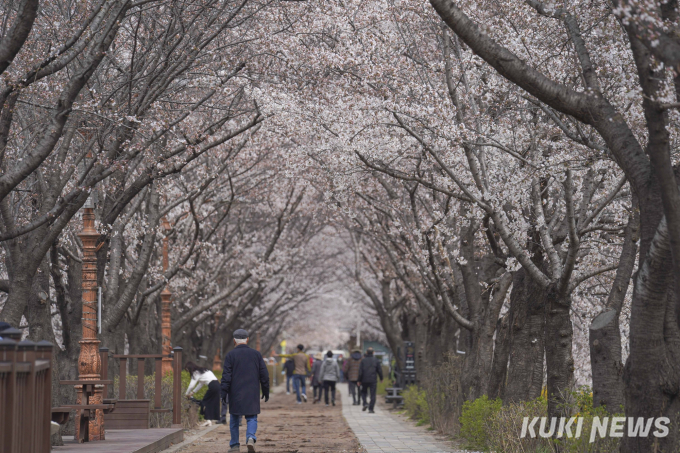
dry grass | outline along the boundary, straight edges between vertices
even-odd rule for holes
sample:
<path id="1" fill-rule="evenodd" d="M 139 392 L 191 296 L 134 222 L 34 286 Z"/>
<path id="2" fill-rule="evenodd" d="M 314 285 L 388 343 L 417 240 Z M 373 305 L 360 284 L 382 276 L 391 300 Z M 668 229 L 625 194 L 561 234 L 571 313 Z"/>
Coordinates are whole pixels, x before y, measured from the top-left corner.
<path id="1" fill-rule="evenodd" d="M 458 420 L 462 394 L 460 387 L 460 375 L 462 367 L 462 358 L 454 354 L 450 354 L 440 365 L 423 372 L 420 379 L 421 388 L 425 391 L 425 398 L 429 415 L 429 421 L 432 427 L 438 431 L 445 434 L 455 436 L 459 433 L 460 427 Z"/>

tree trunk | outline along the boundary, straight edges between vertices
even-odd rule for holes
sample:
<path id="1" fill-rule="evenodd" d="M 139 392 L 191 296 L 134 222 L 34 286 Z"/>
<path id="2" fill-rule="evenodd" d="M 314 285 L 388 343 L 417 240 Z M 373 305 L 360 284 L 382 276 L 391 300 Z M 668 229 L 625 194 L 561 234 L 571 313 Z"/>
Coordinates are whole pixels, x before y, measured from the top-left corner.
<path id="1" fill-rule="evenodd" d="M 653 451 L 668 452 L 678 452 L 678 419 L 679 409 L 678 392 L 679 372 L 678 368 L 680 337 L 677 324 L 675 299 L 672 295 L 673 273 L 670 239 L 664 217 L 659 225 L 649 247 L 644 261 L 636 276 L 632 306 L 630 333 L 630 354 L 624 369 L 625 401 L 626 416 L 647 418 L 668 417 L 672 423 L 667 437 L 626 437 L 623 441 L 621 451 L 626 453 L 649 452 Z M 645 248 L 645 223 L 647 217 L 644 210 L 644 203 L 641 202 L 641 254 Z"/>
<path id="2" fill-rule="evenodd" d="M 429 327 L 427 333 L 426 353 L 428 370 L 438 365 L 442 362 L 443 358 L 441 345 L 443 333 L 442 330 L 443 321 L 442 316 L 435 315 L 435 316 L 430 317 Z"/>
<path id="3" fill-rule="evenodd" d="M 126 330 L 125 328 L 126 322 L 123 322 L 122 324 L 111 330 L 102 330 L 102 333 L 100 337 L 101 343 L 101 347 L 105 347 L 109 349 L 109 354 L 111 355 L 115 354 L 120 355 L 125 354 L 125 348 Z M 120 376 L 120 360 L 111 358 L 108 362 L 109 363 L 108 372 L 109 379 L 113 379 L 115 376 Z"/>
<path id="4" fill-rule="evenodd" d="M 574 362 L 572 354 L 573 330 L 570 314 L 571 297 L 559 297 L 555 294 L 555 290 L 551 287 L 549 291 L 547 313 L 545 327 L 545 352 L 547 373 L 548 417 L 566 417 L 570 415 L 564 403 L 569 392 L 573 390 L 574 380 Z"/>
<path id="5" fill-rule="evenodd" d="M 128 323 L 127 334 L 129 341 L 129 346 L 130 354 L 161 354 L 160 348 L 154 348 L 152 335 L 155 334 L 149 330 L 149 305 L 145 303 L 141 310 L 137 324 Z M 150 359 L 145 360 L 144 371 L 145 375 L 152 375 L 155 371 L 155 367 L 154 360 Z M 131 370 L 131 374 L 137 375 L 137 365 L 135 364 Z"/>
<path id="6" fill-rule="evenodd" d="M 527 401 L 540 397 L 543 383 L 545 307 L 546 293 L 528 276 L 523 268 L 515 273 L 510 299 L 510 345 L 509 364 L 507 374 L 507 382 L 504 403 Z"/>
<path id="7" fill-rule="evenodd" d="M 440 337 L 441 343 L 441 354 L 444 361 L 451 353 L 455 354 L 456 341 L 454 335 L 454 334 L 460 327 L 456 321 L 449 315 L 445 315 L 442 330 L 445 333 Z"/>
<path id="8" fill-rule="evenodd" d="M 198 355 L 196 363 L 201 366 L 211 369 L 214 355 L 211 356 L 211 343 L 213 342 L 214 334 L 212 331 L 212 326 L 206 321 L 201 327 L 203 334 L 201 338 L 202 340 L 200 346 L 198 349 Z M 256 347 L 255 342 L 255 332 L 249 333 L 252 337 L 250 347 L 255 348 Z M 212 350 L 213 354 L 214 354 L 214 350 Z"/>
<path id="9" fill-rule="evenodd" d="M 489 385 L 488 398 L 499 398 L 504 399 L 505 388 L 508 366 L 508 361 L 510 350 L 510 315 L 508 313 L 499 320 L 496 334 L 493 361 Z"/>
<path id="10" fill-rule="evenodd" d="M 593 403 L 594 407 L 605 406 L 612 413 L 622 412 L 624 404 L 623 383 L 622 379 L 623 371 L 620 330 L 618 319 L 619 313 L 614 309 L 607 309 L 594 318 L 590 326 L 590 334 L 589 339 L 593 386 Z"/>
<path id="11" fill-rule="evenodd" d="M 463 397 L 467 400 L 473 400 L 484 395 L 489 395 L 494 365 L 494 336 L 499 325 L 499 314 L 509 288 L 513 280 L 512 274 L 506 272 L 495 287 L 493 295 L 485 305 L 485 309 L 474 318 L 474 327 L 472 333 L 472 346 L 466 355 L 463 372 L 461 377 L 463 392 Z"/>
<path id="12" fill-rule="evenodd" d="M 624 397 L 622 351 L 619 321 L 621 311 L 629 285 L 635 263 L 639 233 L 639 209 L 636 196 L 633 196 L 633 211 L 625 231 L 625 236 L 616 276 L 609 295 L 605 310 L 593 319 L 590 328 L 590 336 L 589 340 L 593 383 L 593 403 L 595 407 L 602 405 L 607 406 L 609 411 L 613 413 L 623 412 Z"/>
<path id="13" fill-rule="evenodd" d="M 60 380 L 77 380 L 79 376 L 77 361 L 80 349 L 79 341 L 82 337 L 81 321 L 82 315 L 82 264 L 69 256 L 66 257 L 66 281 L 63 282 L 62 267 L 59 261 L 59 255 L 57 249 L 53 246 L 51 253 L 51 272 L 56 295 L 56 302 L 61 318 L 62 337 L 64 349 L 56 352 L 60 365 L 60 371 L 59 376 Z M 60 404 L 76 404 L 76 392 L 73 386 L 58 385 L 52 389 L 59 397 Z M 70 418 L 68 423 L 61 430 L 61 434 L 72 435 L 74 431 L 74 418 Z M 53 443 L 54 446 L 62 443 Z M 57 442 L 61 442 L 61 436 Z"/>
<path id="14" fill-rule="evenodd" d="M 62 363 L 59 358 L 61 352 L 52 327 L 51 304 L 50 299 L 44 300 L 37 295 L 43 291 L 45 295 L 49 295 L 49 264 L 46 256 L 41 263 L 35 276 L 24 314 L 29 324 L 29 330 L 28 339 L 35 342 L 46 340 L 53 344 L 53 348 L 51 381 L 52 390 L 52 399 L 51 403 L 52 407 L 57 407 L 62 405 L 62 396 L 59 383 L 62 365 Z M 63 445 L 63 441 L 61 437 L 61 433 L 57 433 L 52 439 L 53 445 Z"/>
<path id="15" fill-rule="evenodd" d="M 427 333 L 427 325 L 428 317 L 421 313 L 416 316 L 415 323 L 415 329 L 416 333 L 415 338 L 415 355 L 416 377 L 416 382 L 420 382 L 420 377 L 427 367 L 426 355 Z"/>
<path id="16" fill-rule="evenodd" d="M 461 401 L 472 401 L 482 396 L 485 392 L 488 381 L 488 370 L 485 366 L 483 340 L 478 332 L 479 328 L 472 332 L 472 345 L 466 353 L 461 376 L 461 389 L 463 393 Z"/>
<path id="17" fill-rule="evenodd" d="M 33 279 L 37 270 L 37 265 L 33 265 L 23 262 L 21 266 L 13 266 L 13 263 L 6 263 L 8 269 L 13 268 L 10 274 L 10 286 L 8 295 L 0 315 L 0 320 L 6 322 L 15 327 L 19 326 L 31 293 L 31 288 L 33 283 Z M 32 261 L 30 257 L 26 256 L 21 261 Z"/>

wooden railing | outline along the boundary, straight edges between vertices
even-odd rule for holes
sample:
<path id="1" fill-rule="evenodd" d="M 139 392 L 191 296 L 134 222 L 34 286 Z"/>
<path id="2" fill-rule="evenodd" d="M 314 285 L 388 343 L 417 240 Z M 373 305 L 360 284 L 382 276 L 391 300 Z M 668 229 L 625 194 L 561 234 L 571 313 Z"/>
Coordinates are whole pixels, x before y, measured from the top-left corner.
<path id="1" fill-rule="evenodd" d="M 22 453 L 27 452 L 46 453 L 50 452 L 51 388 L 51 374 L 52 344 L 45 341 L 37 343 L 29 341 L 0 340 L 0 450 L 4 453 Z"/>
<path id="2" fill-rule="evenodd" d="M 155 363 L 154 403 L 148 412 L 160 413 L 165 412 L 172 412 L 172 427 L 181 427 L 181 382 L 182 360 L 182 347 L 175 347 L 172 354 L 173 362 L 173 400 L 171 408 L 162 408 L 162 363 L 163 355 L 159 354 L 129 355 L 121 355 L 115 354 L 111 357 L 119 360 L 119 395 L 116 405 L 116 409 L 112 414 L 108 426 L 116 426 L 120 429 L 133 428 L 144 428 L 144 418 L 134 414 L 145 413 L 141 411 L 149 402 L 145 400 L 144 383 L 145 359 L 154 359 Z M 127 366 L 128 360 L 137 360 L 137 400 L 127 400 Z M 100 352 L 102 367 L 102 380 L 108 379 L 108 371 L 109 349 L 100 347 Z M 130 414 L 125 422 L 118 423 L 113 421 L 113 417 L 120 419 L 126 414 Z M 104 386 L 104 399 L 108 399 L 108 386 Z M 147 419 L 145 428 L 149 428 Z"/>

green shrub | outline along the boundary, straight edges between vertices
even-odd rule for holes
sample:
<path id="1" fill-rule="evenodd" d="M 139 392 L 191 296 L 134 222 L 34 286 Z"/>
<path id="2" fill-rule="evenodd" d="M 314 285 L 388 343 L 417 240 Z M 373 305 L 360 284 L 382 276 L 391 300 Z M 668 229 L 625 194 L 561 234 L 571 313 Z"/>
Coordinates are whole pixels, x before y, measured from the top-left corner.
<path id="1" fill-rule="evenodd" d="M 467 448 L 488 451 L 490 433 L 487 432 L 487 422 L 495 416 L 500 411 L 502 403 L 501 399 L 496 399 L 490 400 L 485 394 L 483 396 L 473 401 L 468 401 L 464 402 L 462 412 L 460 419 L 460 434 L 468 443 Z"/>
<path id="2" fill-rule="evenodd" d="M 409 417 L 417 421 L 418 426 L 430 423 L 429 407 L 428 406 L 425 390 L 421 389 L 414 385 L 413 385 L 406 388 L 402 393 L 404 400 L 404 409 Z"/>
<path id="3" fill-rule="evenodd" d="M 612 414 L 607 411 L 605 407 L 593 407 L 593 399 L 591 387 L 583 386 L 568 394 L 566 411 L 576 417 L 584 417 L 583 430 L 579 438 L 575 438 L 553 441 L 561 447 L 559 451 L 564 451 L 572 453 L 593 453 L 618 451 L 620 440 L 616 438 L 609 437 L 601 438 L 597 436 L 594 442 L 590 444 L 590 437 L 592 429 L 593 418 L 597 416 L 601 418 L 606 417 L 623 416 L 623 413 L 616 414 Z"/>

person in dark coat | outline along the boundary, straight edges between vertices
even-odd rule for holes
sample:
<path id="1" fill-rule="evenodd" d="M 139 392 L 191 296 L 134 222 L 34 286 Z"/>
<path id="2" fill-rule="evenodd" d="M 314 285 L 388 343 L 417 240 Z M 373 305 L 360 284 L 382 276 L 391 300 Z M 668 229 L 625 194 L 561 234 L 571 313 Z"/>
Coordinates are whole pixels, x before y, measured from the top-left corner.
<path id="1" fill-rule="evenodd" d="M 225 356 L 221 384 L 222 399 L 228 398 L 229 403 L 231 439 L 229 452 L 240 452 L 239 431 L 240 416 L 245 416 L 247 428 L 246 433 L 246 444 L 249 452 L 255 452 L 257 424 L 257 416 L 260 412 L 260 387 L 262 391 L 262 398 L 267 402 L 269 398 L 269 374 L 261 353 L 247 346 L 248 340 L 248 332 L 242 329 L 234 331 L 234 340 L 235 348 Z"/>
<path id="2" fill-rule="evenodd" d="M 363 411 L 369 410 L 369 413 L 374 413 L 374 409 L 376 400 L 377 378 L 379 377 L 381 383 L 383 380 L 383 375 L 381 363 L 373 354 L 374 352 L 373 348 L 368 348 L 365 355 L 360 364 L 359 370 L 358 383 L 361 387 L 361 391 L 363 402 Z M 370 402 L 367 406 L 366 402 L 369 391 L 370 391 Z"/>
<path id="3" fill-rule="evenodd" d="M 285 370 L 286 380 L 286 393 L 290 395 L 290 383 L 292 378 L 293 378 L 295 367 L 295 365 L 292 358 L 288 358 L 290 359 L 287 359 L 283 366 L 284 372 Z"/>
<path id="4" fill-rule="evenodd" d="M 349 359 L 344 362 L 343 369 L 344 373 L 347 378 L 349 387 L 349 393 L 353 399 L 353 405 L 361 405 L 361 397 L 360 392 L 357 388 L 357 383 L 359 375 L 359 369 L 362 358 L 361 350 L 355 347 L 352 351 Z"/>

